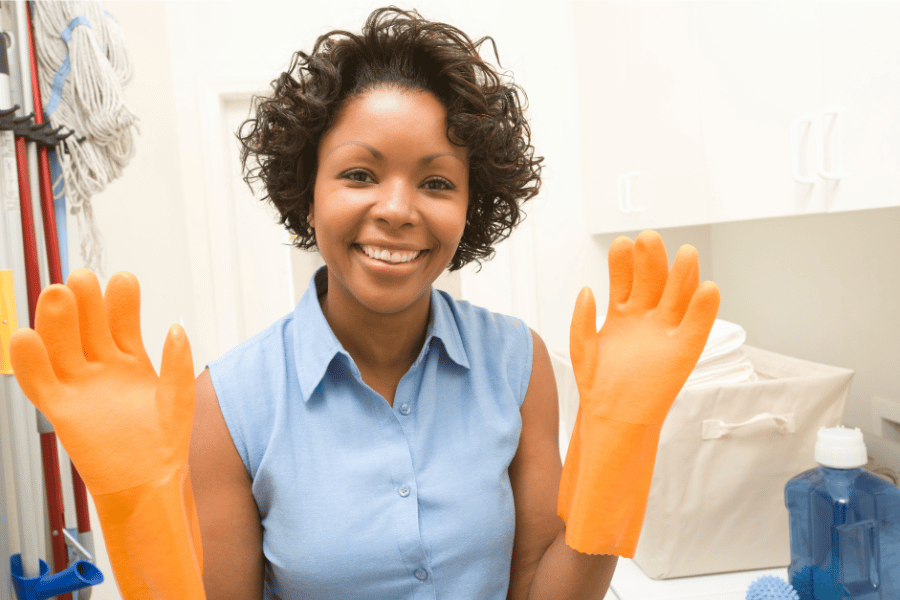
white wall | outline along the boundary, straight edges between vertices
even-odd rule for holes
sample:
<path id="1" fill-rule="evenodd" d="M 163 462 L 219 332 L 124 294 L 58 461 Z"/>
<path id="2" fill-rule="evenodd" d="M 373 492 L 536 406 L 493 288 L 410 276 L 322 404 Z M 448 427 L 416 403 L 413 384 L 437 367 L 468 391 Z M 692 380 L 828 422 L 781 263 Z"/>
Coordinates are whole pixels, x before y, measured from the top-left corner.
<path id="1" fill-rule="evenodd" d="M 900 207 L 844 213 L 804 216 L 712 225 L 712 246 L 713 277 L 722 290 L 721 318 L 742 324 L 747 331 L 747 344 L 816 362 L 850 368 L 855 370 L 844 421 L 847 427 L 858 427 L 864 432 L 870 457 L 900 472 L 900 446 L 885 445 L 871 435 L 871 397 L 900 401 L 900 309 Z M 900 430 L 887 426 L 884 438 L 890 444 L 900 444 Z"/>

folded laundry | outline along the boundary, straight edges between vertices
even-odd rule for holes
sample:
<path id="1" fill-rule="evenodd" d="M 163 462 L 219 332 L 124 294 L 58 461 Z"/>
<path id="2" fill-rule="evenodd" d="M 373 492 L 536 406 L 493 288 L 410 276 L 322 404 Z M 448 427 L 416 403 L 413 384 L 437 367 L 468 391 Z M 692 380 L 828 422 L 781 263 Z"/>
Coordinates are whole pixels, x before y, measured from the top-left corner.
<path id="1" fill-rule="evenodd" d="M 705 347 L 697 364 L 698 367 L 709 361 L 716 359 L 737 349 L 745 343 L 746 339 L 746 331 L 739 325 L 720 319 L 716 319 Z"/>
<path id="2" fill-rule="evenodd" d="M 742 347 L 746 338 L 746 331 L 739 325 L 720 319 L 716 319 L 706 345 L 697 364 L 686 382 L 684 387 L 720 385 L 756 381 L 757 377 L 754 371 L 753 366 Z"/>
<path id="3" fill-rule="evenodd" d="M 691 373 L 683 388 L 705 385 L 719 385 L 757 381 L 757 376 L 751 362 L 743 350 L 739 349 L 722 357 L 718 360 L 700 369 L 696 369 Z"/>

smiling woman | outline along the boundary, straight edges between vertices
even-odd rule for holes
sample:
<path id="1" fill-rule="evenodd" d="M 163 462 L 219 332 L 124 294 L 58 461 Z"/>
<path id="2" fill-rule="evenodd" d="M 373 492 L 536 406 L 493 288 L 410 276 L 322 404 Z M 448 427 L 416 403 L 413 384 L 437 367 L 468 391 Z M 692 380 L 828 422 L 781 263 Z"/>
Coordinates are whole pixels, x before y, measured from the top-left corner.
<path id="1" fill-rule="evenodd" d="M 534 158 L 520 88 L 505 81 L 478 55 L 479 45 L 457 29 L 393 7 L 373 12 L 359 35 L 337 30 L 320 37 L 310 55 L 297 51 L 289 69 L 274 82 L 272 96 L 256 99 L 256 112 L 239 130 L 247 184 L 258 180 L 300 248 L 317 249 L 325 263 L 294 312 L 212 363 L 197 381 L 198 402 L 191 448 L 192 477 L 204 549 L 204 581 L 208 598 L 254 597 L 262 588 L 266 597 L 408 597 L 416 592 L 439 598 L 524 598 L 532 588 L 557 595 L 602 591 L 612 575 L 610 557 L 585 557 L 572 550 L 547 552 L 565 530 L 555 508 L 561 470 L 557 442 L 557 400 L 547 348 L 522 321 L 458 301 L 432 286 L 441 273 L 493 256 L 493 245 L 507 237 L 522 217 L 520 204 L 539 193 L 541 158 Z M 565 589 L 547 583 L 565 572 Z M 536 577 L 546 553 L 545 576 Z"/>

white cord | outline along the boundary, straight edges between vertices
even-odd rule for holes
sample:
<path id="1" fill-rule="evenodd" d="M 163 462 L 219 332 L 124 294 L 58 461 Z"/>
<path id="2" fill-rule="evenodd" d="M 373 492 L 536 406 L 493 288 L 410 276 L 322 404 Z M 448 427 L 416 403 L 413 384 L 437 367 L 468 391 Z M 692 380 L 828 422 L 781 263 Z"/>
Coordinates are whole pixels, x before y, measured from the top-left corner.
<path id="1" fill-rule="evenodd" d="M 86 268 L 101 272 L 102 250 L 101 237 L 94 221 L 90 198 L 120 176 L 134 154 L 134 134 L 138 133 L 137 118 L 125 105 L 123 87 L 130 81 L 132 73 L 122 30 L 113 17 L 107 14 L 98 1 L 57 1 L 51 2 L 35 2 L 32 16 L 42 100 L 46 108 L 53 92 L 54 78 L 68 57 L 70 69 L 63 86 L 60 102 L 46 118 L 54 127 L 64 126 L 63 134 L 69 130 L 76 132 L 61 142 L 57 149 L 65 181 L 65 194 L 70 213 L 76 215 L 81 233 L 81 252 Z M 70 36 L 67 43 L 62 36 L 68 29 Z"/>

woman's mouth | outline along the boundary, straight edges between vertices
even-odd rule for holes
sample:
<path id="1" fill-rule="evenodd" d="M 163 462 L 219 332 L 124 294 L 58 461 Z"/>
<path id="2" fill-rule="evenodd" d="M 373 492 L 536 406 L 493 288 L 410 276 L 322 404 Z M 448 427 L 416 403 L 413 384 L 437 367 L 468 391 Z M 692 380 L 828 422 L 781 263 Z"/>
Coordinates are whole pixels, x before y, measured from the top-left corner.
<path id="1" fill-rule="evenodd" d="M 411 262 L 418 258 L 428 250 L 408 251 L 403 251 L 393 250 L 372 246 L 355 244 L 367 257 L 390 264 L 401 264 Z"/>

